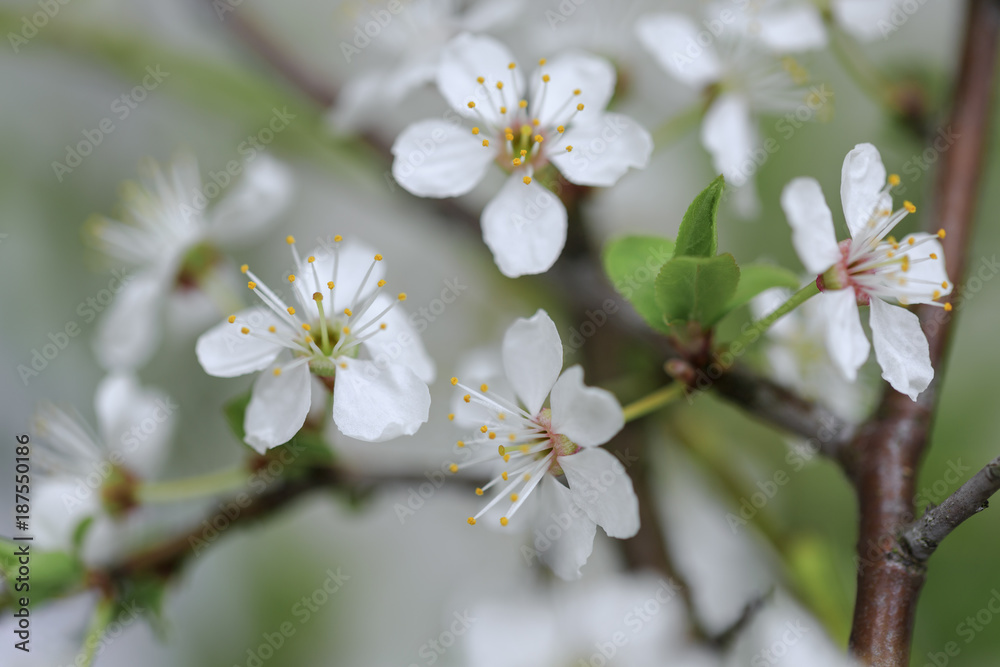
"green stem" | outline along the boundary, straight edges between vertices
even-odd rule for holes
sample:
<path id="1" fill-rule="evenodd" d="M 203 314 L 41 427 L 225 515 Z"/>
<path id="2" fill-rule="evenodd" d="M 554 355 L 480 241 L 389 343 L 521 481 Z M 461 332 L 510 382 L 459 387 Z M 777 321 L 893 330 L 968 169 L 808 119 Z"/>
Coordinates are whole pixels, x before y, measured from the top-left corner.
<path id="1" fill-rule="evenodd" d="M 660 389 L 624 407 L 623 411 L 626 423 L 649 414 L 665 406 L 684 395 L 685 386 L 681 383 L 675 382 Z"/>
<path id="2" fill-rule="evenodd" d="M 678 140 L 696 125 L 704 114 L 705 108 L 704 102 L 700 101 L 683 110 L 663 123 L 653 134 L 654 145 L 656 149 L 664 148 Z"/>
<path id="3" fill-rule="evenodd" d="M 85 637 L 82 649 L 75 664 L 85 667 L 89 667 L 93 664 L 97 647 L 101 644 L 100 639 L 112 620 L 116 606 L 114 600 L 110 598 L 102 598 L 99 602 Z M 83 657 L 83 662 L 79 662 L 79 657 Z"/>
<path id="4" fill-rule="evenodd" d="M 166 503 L 194 499 L 226 493 L 242 488 L 247 482 L 249 474 L 243 465 L 219 471 L 205 475 L 161 482 L 144 483 L 139 486 L 137 493 L 139 501 L 149 503 Z"/>
<path id="5" fill-rule="evenodd" d="M 733 341 L 729 345 L 730 349 L 744 349 L 754 342 L 779 319 L 799 306 L 806 301 L 819 293 L 819 289 L 815 281 L 811 281 L 796 292 L 781 306 L 766 316 L 757 321 Z"/>

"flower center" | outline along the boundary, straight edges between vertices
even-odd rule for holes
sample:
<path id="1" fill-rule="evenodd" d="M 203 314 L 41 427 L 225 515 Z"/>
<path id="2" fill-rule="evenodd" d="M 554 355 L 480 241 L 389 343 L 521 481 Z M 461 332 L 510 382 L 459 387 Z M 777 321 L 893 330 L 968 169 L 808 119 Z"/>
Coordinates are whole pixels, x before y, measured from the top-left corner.
<path id="1" fill-rule="evenodd" d="M 114 464 L 107 478 L 100 489 L 100 496 L 105 509 L 113 518 L 120 518 L 139 504 L 136 493 L 139 481 L 136 475 L 120 464 Z"/>
<path id="2" fill-rule="evenodd" d="M 176 279 L 177 285 L 183 288 L 194 288 L 201 284 L 206 276 L 222 259 L 222 255 L 211 243 L 203 242 L 190 247 L 181 260 Z"/>

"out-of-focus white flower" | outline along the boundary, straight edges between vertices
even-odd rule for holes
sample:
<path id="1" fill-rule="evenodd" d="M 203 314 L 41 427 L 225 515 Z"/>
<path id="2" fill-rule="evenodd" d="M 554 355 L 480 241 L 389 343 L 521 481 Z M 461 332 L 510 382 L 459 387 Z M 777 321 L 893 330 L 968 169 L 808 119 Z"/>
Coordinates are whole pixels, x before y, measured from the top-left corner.
<path id="1" fill-rule="evenodd" d="M 538 171 L 552 164 L 571 184 L 610 187 L 631 168 L 644 168 L 653 149 L 650 134 L 628 116 L 604 111 L 612 95 L 616 77 L 614 67 L 604 59 L 578 52 L 539 62 L 539 69 L 526 81 L 506 47 L 492 38 L 462 33 L 445 48 L 437 74 L 438 87 L 454 111 L 475 123 L 470 129 L 456 119 L 422 120 L 406 128 L 393 144 L 393 176 L 407 191 L 422 197 L 455 197 L 469 192 L 485 175 L 494 161 L 510 175 L 498 194 L 485 206 L 481 219 L 484 239 L 503 275 L 514 277 L 547 271 L 560 255 L 567 235 L 567 212 L 558 197 L 532 179 Z"/>
<path id="2" fill-rule="evenodd" d="M 199 337 L 195 352 L 205 372 L 217 377 L 234 377 L 260 371 L 244 418 L 245 441 L 260 453 L 289 441 L 304 424 L 315 392 L 323 391 L 324 383 L 333 390 L 333 420 L 344 435 L 367 441 L 381 441 L 415 433 L 428 417 L 430 398 L 427 384 L 433 380 L 434 367 L 417 333 L 397 305 L 406 299 L 405 292 L 393 297 L 386 294 L 382 256 L 360 244 L 344 244 L 338 234 L 331 249 L 318 248 L 304 260 L 298 254 L 292 236 L 287 237 L 298 272 L 288 277 L 297 306 L 290 306 L 244 265 L 241 270 L 250 278 L 248 286 L 265 304 L 239 312 Z"/>
<path id="3" fill-rule="evenodd" d="M 794 247 L 809 272 L 818 274 L 817 283 L 823 293 L 817 299 L 828 312 L 830 326 L 825 329 L 825 341 L 833 362 L 846 378 L 853 381 L 871 349 L 860 322 L 859 306 L 869 305 L 872 338 L 883 377 L 895 389 L 915 400 L 934 377 L 927 340 L 914 313 L 885 301 L 890 298 L 902 305 L 914 303 L 952 307 L 937 301 L 951 291 L 939 238 L 945 234 L 915 233 L 897 242 L 889 233 L 915 207 L 909 202 L 894 212 L 890 190 L 900 182 L 896 174 L 888 177 L 877 149 L 870 144 L 858 144 L 846 157 L 842 168 L 841 200 L 851 238 L 837 244 L 831 213 L 817 180 L 799 177 L 786 185 L 780 201 L 792 228 Z"/>
<path id="4" fill-rule="evenodd" d="M 43 445 L 33 453 L 39 465 L 50 474 L 40 478 L 34 491 L 33 515 L 30 526 L 37 545 L 43 549 L 69 549 L 75 528 L 85 519 L 94 518 L 85 545 L 84 556 L 114 547 L 119 526 L 139 503 L 135 493 L 139 481 L 154 478 L 159 472 L 167 456 L 178 407 L 164 392 L 141 387 L 134 377 L 126 375 L 110 375 L 101 382 L 94 397 L 98 428 L 96 433 L 77 412 L 69 413 L 49 403 L 41 404 L 34 419 Z"/>
<path id="5" fill-rule="evenodd" d="M 755 0 L 742 8 L 733 6 L 733 3 L 717 2 L 711 6 L 716 10 L 709 13 L 719 22 L 723 21 L 724 11 L 729 10 L 735 24 L 750 38 L 759 40 L 764 46 L 777 53 L 797 52 L 825 48 L 829 41 L 827 27 L 824 23 L 824 14 L 850 35 L 862 41 L 870 41 L 885 36 L 884 26 L 889 23 L 895 0 L 829 0 L 824 3 L 812 0 Z"/>
<path id="6" fill-rule="evenodd" d="M 532 317 L 518 320 L 507 330 L 502 347 L 503 372 L 515 396 L 499 394 L 485 383 L 474 389 L 452 378 L 452 384 L 466 392 L 462 399 L 480 418 L 480 428 L 473 438 L 459 442 L 459 450 L 473 452 L 466 461 L 451 464 L 451 472 L 483 463 L 496 462 L 501 472 L 476 492 L 479 496 L 496 486 L 495 496 L 468 522 L 473 525 L 486 513 L 501 505 L 506 508 L 498 522 L 505 527 L 536 489 L 538 497 L 527 523 L 544 530 L 548 522 L 556 521 L 559 525 L 555 533 L 546 533 L 549 545 L 537 555 L 565 580 L 581 577 L 580 569 L 591 553 L 597 524 L 611 537 L 626 538 L 633 536 L 639 528 L 638 502 L 628 475 L 615 456 L 598 447 L 611 439 L 624 426 L 624 415 L 615 397 L 605 390 L 583 385 L 583 369 L 576 365 L 563 371 L 562 344 L 554 323 L 543 309 Z"/>
<path id="7" fill-rule="evenodd" d="M 130 269 L 117 296 L 97 323 L 95 353 L 104 368 L 130 370 L 146 364 L 157 349 L 165 323 L 164 310 L 170 297 L 186 298 L 193 292 L 201 296 L 197 306 L 183 309 L 188 314 L 218 311 L 228 299 L 228 289 L 216 276 L 217 266 L 226 259 L 221 249 L 251 241 L 270 225 L 290 201 L 292 190 L 291 174 L 285 166 L 262 153 L 247 165 L 242 176 L 211 209 L 207 203 L 221 190 L 216 183 L 201 184 L 197 163 L 191 154 L 180 154 L 166 173 L 151 159 L 140 167 L 140 183 L 127 183 L 124 188 L 121 221 L 97 216 L 88 226 L 97 247 L 110 258 L 126 264 Z"/>
<path id="8" fill-rule="evenodd" d="M 662 68 L 679 81 L 704 92 L 709 101 L 701 126 L 701 142 L 712 157 L 715 169 L 724 175 L 727 182 L 738 187 L 750 184 L 745 192 L 741 214 L 754 215 L 758 206 L 752 185 L 752 177 L 760 165 L 753 153 L 761 151 L 757 115 L 780 115 L 806 107 L 813 117 L 822 110 L 826 102 L 818 92 L 803 87 L 808 80 L 808 73 L 791 57 L 780 57 L 760 48 L 738 30 L 725 26 L 706 44 L 701 35 L 712 35 L 687 16 L 674 12 L 642 16 L 636 24 L 636 32 L 640 41 Z"/>
<path id="9" fill-rule="evenodd" d="M 861 417 L 868 398 L 855 384 L 846 380 L 832 361 L 824 343 L 826 332 L 832 325 L 829 319 L 830 313 L 815 299 L 811 299 L 775 322 L 767 331 L 768 343 L 765 348 L 765 354 L 772 374 L 778 383 L 796 390 L 805 397 L 818 401 L 842 418 L 857 421 Z M 752 300 L 750 306 L 755 318 L 761 318 L 769 314 L 786 302 L 791 295 L 791 291 L 783 288 L 773 288 L 763 292 Z"/>
<path id="10" fill-rule="evenodd" d="M 472 609 L 471 615 L 477 619 L 463 643 L 468 663 L 483 667 L 549 667 L 553 665 L 596 665 L 642 667 L 667 664 L 680 667 L 707 667 L 719 665 L 719 659 L 707 650 L 696 649 L 687 636 L 688 626 L 677 586 L 670 580 L 648 576 L 613 576 L 595 583 L 536 587 L 528 594 L 483 603 Z"/>
<path id="11" fill-rule="evenodd" d="M 373 48 L 389 61 L 383 65 L 350 77 L 340 91 L 330 118 L 338 131 L 350 131 L 363 127 L 373 111 L 397 107 L 413 90 L 434 80 L 442 51 L 450 39 L 463 32 L 487 32 L 513 22 L 523 10 L 526 0 L 413 0 L 400 6 L 400 12 L 392 14 L 385 8 L 362 12 L 350 40 L 341 42 L 341 50 L 348 64 L 356 67 L 363 54 L 357 43 Z M 380 25 L 374 37 L 364 31 L 369 24 Z"/>

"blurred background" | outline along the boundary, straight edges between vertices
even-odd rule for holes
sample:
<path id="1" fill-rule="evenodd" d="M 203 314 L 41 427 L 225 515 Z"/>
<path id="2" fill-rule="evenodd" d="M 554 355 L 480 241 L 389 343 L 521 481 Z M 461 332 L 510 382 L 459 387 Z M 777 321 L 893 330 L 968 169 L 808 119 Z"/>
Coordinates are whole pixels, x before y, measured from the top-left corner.
<path id="1" fill-rule="evenodd" d="M 431 84 L 398 101 L 382 100 L 350 122 L 307 97 L 260 54 L 262 39 L 320 89 L 335 91 L 354 78 L 381 71 L 402 57 L 390 34 L 346 58 L 343 48 L 386 2 L 207 0 L 3 0 L 0 11 L 5 44 L 0 49 L 0 202 L 0 412 L 2 516 L 11 517 L 14 435 L 32 431 L 31 417 L 40 399 L 75 408 L 94 424 L 94 391 L 103 376 L 92 345 L 96 325 L 82 317 L 79 305 L 108 287 L 112 268 L 84 243 L 84 224 L 91 215 L 117 212 L 121 182 L 135 179 L 139 162 L 149 156 L 163 163 L 184 148 L 198 157 L 203 181 L 238 156 L 240 143 L 266 126 L 277 108 L 295 116 L 266 149 L 294 171 L 293 201 L 265 235 L 231 251 L 233 265 L 248 261 L 262 277 L 278 280 L 290 264 L 283 238 L 294 233 L 301 248 L 335 233 L 362 239 L 385 255 L 390 279 L 406 286 L 413 312 L 432 304 L 452 280 L 467 286 L 454 303 L 428 318 L 424 341 L 438 366 L 430 421 L 412 438 L 371 445 L 328 434 L 339 461 L 368 475 L 408 476 L 413 482 L 387 483 L 357 504 L 331 493 L 317 493 L 256 524 L 224 534 L 172 579 L 157 628 L 141 619 L 108 640 L 95 665 L 417 665 L 600 665 L 617 631 L 629 639 L 610 664 L 840 665 L 849 630 L 854 594 L 856 507 L 852 492 L 836 466 L 795 449 L 797 444 L 708 394 L 647 421 L 665 535 L 678 569 L 691 584 L 701 623 L 717 632 L 732 623 L 750 600 L 763 599 L 762 608 L 732 646 L 720 654 L 701 650 L 684 636 L 684 611 L 678 596 L 656 596 L 664 584 L 657 574 L 626 572 L 618 545 L 600 532 L 581 582 L 562 583 L 521 556 L 525 537 L 465 525 L 478 500 L 464 485 L 448 483 L 421 497 L 419 478 L 445 462 L 459 433 L 447 419 L 451 376 L 470 350 L 498 344 L 508 324 L 545 306 L 556 320 L 565 341 L 575 327 L 535 279 L 503 279 L 475 228 L 458 224 L 392 183 L 385 159 L 356 139 L 357 131 L 387 146 L 407 123 L 441 114 L 446 106 Z M 833 114 L 785 135 L 765 116 L 759 130 L 780 146 L 756 172 L 760 210 L 745 220 L 731 199 L 720 214 L 720 250 L 801 270 L 779 204 L 780 188 L 797 175 L 818 178 L 844 232 L 837 199 L 842 158 L 858 142 L 873 142 L 918 209 L 928 201 L 937 156 L 886 115 L 825 50 L 800 56 L 812 80 L 827 82 L 834 92 Z M 918 486 L 925 502 L 938 502 L 997 453 L 1000 414 L 994 408 L 1000 357 L 993 353 L 1000 297 L 996 274 L 999 153 L 993 136 L 969 267 L 982 278 L 960 309 L 936 424 Z M 635 42 L 633 25 L 648 10 L 680 9 L 700 17 L 700 3 L 553 0 L 531 3 L 492 30 L 524 63 L 572 47 L 606 55 L 620 70 L 615 106 L 653 130 L 691 105 L 696 94 L 670 79 Z M 1000 516 L 989 510 L 961 527 L 934 556 L 916 620 L 913 665 L 995 665 L 1000 648 L 1000 618 L 981 613 L 1000 592 L 997 543 Z M 239 462 L 245 451 L 220 417 L 223 404 L 249 388 L 252 378 L 218 379 L 205 375 L 192 352 L 198 331 L 172 325 L 167 312 L 163 344 L 139 377 L 173 396 L 180 408 L 165 478 L 208 472 Z M 583 213 L 588 230 L 599 240 L 637 231 L 672 237 L 689 202 L 716 175 L 694 128 L 655 152 L 649 166 L 592 195 Z M 921 82 L 932 109 L 946 101 L 956 63 L 964 3 L 928 0 L 888 37 L 866 44 L 862 53 L 891 77 Z M 36 654 L 14 652 L 7 618 L 1 620 L 3 665 L 69 665 L 75 659 L 94 604 L 86 595 L 33 610 Z M 727 517 L 783 470 L 789 479 L 746 524 L 734 529 Z M 82 329 L 35 377 L 17 371 L 70 322 Z M 197 523 L 212 504 L 180 507 L 161 522 L 159 536 Z M 105 119 L 113 126 L 68 173 L 55 167 Z M 501 180 L 496 175 L 457 203 L 476 217 Z M 856 388 L 860 414 L 878 392 L 877 367 Z M 42 10 L 49 16 L 23 44 L 12 40 Z M 419 1 L 404 2 L 398 21 L 418 21 Z M 148 67 L 164 74 L 138 99 Z M 295 629 L 276 649 L 274 635 L 286 622 Z M 957 642 L 959 654 L 934 663 L 949 642 Z M 920 214 L 907 219 L 905 233 L 920 225 Z M 764 354 L 749 361 L 767 369 Z M 14 533 L 5 518 L 0 535 Z"/>

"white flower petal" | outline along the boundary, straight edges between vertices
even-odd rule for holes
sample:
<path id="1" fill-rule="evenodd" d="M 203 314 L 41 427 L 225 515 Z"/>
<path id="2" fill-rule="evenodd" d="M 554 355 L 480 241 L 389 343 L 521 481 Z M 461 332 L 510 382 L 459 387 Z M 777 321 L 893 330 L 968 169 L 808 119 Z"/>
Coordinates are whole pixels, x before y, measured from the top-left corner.
<path id="1" fill-rule="evenodd" d="M 501 190 L 484 208 L 481 218 L 484 240 L 494 256 L 495 263 L 504 275 L 511 278 L 545 272 L 553 265 L 560 255 L 565 244 L 567 231 L 567 213 L 561 201 L 548 190 L 534 182 L 526 185 L 517 173 L 508 178 Z"/>
<path id="2" fill-rule="evenodd" d="M 575 122 L 549 153 L 550 160 L 570 182 L 580 185 L 611 187 L 631 168 L 646 168 L 653 149 L 653 142 L 650 133 L 630 117 L 615 113 L 604 113 L 587 123 Z M 573 151 L 567 151 L 566 146 L 573 146 Z"/>
<path id="3" fill-rule="evenodd" d="M 845 158 L 842 169 L 841 192 L 842 205 L 846 221 L 851 234 L 855 240 L 863 242 L 875 228 L 872 224 L 873 214 L 882 209 L 891 208 L 891 198 L 888 194 L 880 198 L 879 194 L 886 184 L 886 171 L 878 151 L 871 143 L 857 144 Z"/>
<path id="4" fill-rule="evenodd" d="M 636 24 L 636 32 L 641 43 L 654 57 L 661 67 L 680 81 L 694 87 L 700 88 L 719 80 L 723 71 L 722 64 L 711 46 L 703 47 L 698 43 L 699 26 L 688 17 L 680 14 L 665 13 L 640 17 Z"/>
<path id="5" fill-rule="evenodd" d="M 109 450 L 120 454 L 123 462 L 130 470 L 145 478 L 153 477 L 159 472 L 167 455 L 176 420 L 176 405 L 165 392 L 142 387 L 133 375 L 108 375 L 98 386 L 95 396 L 95 408 L 102 437 Z"/>
<path id="6" fill-rule="evenodd" d="M 544 310 L 539 309 L 530 319 L 520 318 L 509 327 L 503 339 L 502 350 L 504 371 L 514 390 L 528 412 L 533 415 L 538 413 L 559 376 L 563 361 L 562 344 L 555 324 Z"/>
<path id="7" fill-rule="evenodd" d="M 602 527 L 609 536 L 624 539 L 633 537 L 639 530 L 639 513 L 638 502 L 630 477 L 622 464 L 611 453 L 599 448 L 585 448 L 571 455 L 559 458 L 559 462 L 566 475 L 574 501 L 586 511 L 589 518 Z"/>
<path id="8" fill-rule="evenodd" d="M 724 93 L 718 97 L 705 114 L 701 127 L 700 135 L 702 143 L 712 156 L 715 170 L 723 174 L 730 185 L 741 186 L 746 184 L 756 169 L 756 164 L 752 159 L 752 153 L 758 144 L 758 131 L 747 99 L 740 94 Z M 753 167 L 747 170 L 748 165 Z"/>
<path id="9" fill-rule="evenodd" d="M 509 70 L 508 65 L 515 61 L 509 50 L 498 41 L 490 37 L 464 33 L 457 36 L 443 48 L 437 76 L 438 88 L 451 107 L 461 115 L 472 118 L 484 117 L 492 124 L 501 127 L 499 108 L 503 103 L 500 94 L 495 85 L 498 80 L 504 82 L 506 95 L 513 96 L 524 90 L 523 76 L 519 68 Z M 468 107 L 469 100 L 477 104 L 475 110 Z M 485 79 L 484 85 L 477 82 L 478 76 Z"/>
<path id="10" fill-rule="evenodd" d="M 286 327 L 272 311 L 256 306 L 236 314 L 236 320 L 233 324 L 225 320 L 200 336 L 196 344 L 195 351 L 199 362 L 207 374 L 217 377 L 234 377 L 261 370 L 270 365 L 283 348 L 279 344 L 241 333 L 241 327 L 245 325 L 253 331 L 266 329 L 270 325 Z"/>
<path id="11" fill-rule="evenodd" d="M 546 538 L 544 542 L 536 541 L 533 546 L 539 552 L 540 557 L 557 576 L 564 580 L 578 580 L 582 575 L 580 569 L 587 561 L 592 551 L 596 525 L 574 501 L 571 491 L 547 473 L 538 490 L 539 509 L 533 527 Z"/>
<path id="12" fill-rule="evenodd" d="M 768 12 L 761 12 L 757 19 L 760 40 L 772 50 L 780 54 L 825 48 L 827 44 L 827 34 L 819 9 L 810 4 L 803 4 Z"/>
<path id="13" fill-rule="evenodd" d="M 40 477 L 33 489 L 31 527 L 35 545 L 41 550 L 68 550 L 71 546 L 73 532 L 79 523 L 86 518 L 99 515 L 101 511 L 99 492 L 97 488 L 88 485 L 83 478 L 60 475 L 55 477 Z M 95 470 L 99 462 L 94 461 Z"/>
<path id="14" fill-rule="evenodd" d="M 159 345 L 162 337 L 162 308 L 168 287 L 165 276 L 159 271 L 146 271 L 134 275 L 120 290 L 98 321 L 93 344 L 95 353 L 101 366 L 108 370 L 130 370 L 146 365 Z"/>
<path id="15" fill-rule="evenodd" d="M 376 334 L 361 345 L 366 349 L 369 358 L 382 364 L 391 363 L 408 367 L 425 383 L 433 382 L 435 375 L 435 366 L 415 328 L 411 325 L 409 317 L 398 304 L 378 321 L 387 325 L 386 329 Z M 378 314 L 396 299 L 383 294 L 378 297 L 370 308 L 370 315 Z M 361 322 L 367 322 L 369 318 L 363 317 Z"/>
<path id="16" fill-rule="evenodd" d="M 594 123 L 606 108 L 614 92 L 616 81 L 616 70 L 606 59 L 582 52 L 568 52 L 548 60 L 544 66 L 539 66 L 530 79 L 531 102 L 530 113 L 541 121 L 541 127 L 552 127 L 566 123 L 572 115 L 573 125 Z M 550 81 L 545 85 L 540 78 L 545 74 L 549 75 Z M 576 106 L 581 103 L 585 105 L 582 111 L 576 113 Z M 537 100 L 543 100 L 543 106 L 539 107 Z M 579 95 L 574 94 L 576 90 L 580 91 Z"/>
<path id="17" fill-rule="evenodd" d="M 882 376 L 896 390 L 907 395 L 913 400 L 928 386 L 934 376 L 934 370 L 930 362 L 928 342 L 916 315 L 904 308 L 888 304 L 874 297 L 871 302 L 870 323 L 876 358 L 882 369 Z"/>
<path id="18" fill-rule="evenodd" d="M 208 236 L 223 243 L 246 243 L 253 240 L 275 222 L 279 214 L 289 205 L 293 192 L 293 183 L 291 171 L 287 166 L 264 153 L 260 153 L 248 164 L 241 178 L 227 190 L 225 196 L 209 213 Z"/>
<path id="19" fill-rule="evenodd" d="M 302 427 L 311 405 L 311 374 L 307 364 L 301 364 L 276 375 L 269 369 L 262 372 L 254 382 L 251 399 L 247 407 L 244 420 L 245 442 L 262 454 L 272 448 L 288 442 Z"/>
<path id="20" fill-rule="evenodd" d="M 833 0 L 831 7 L 835 20 L 847 31 L 857 38 L 865 41 L 869 41 L 888 36 L 882 29 L 890 18 L 896 0 Z"/>
<path id="21" fill-rule="evenodd" d="M 936 292 L 939 298 L 951 293 L 953 285 L 946 271 L 943 247 L 934 235 L 923 233 L 914 233 L 901 240 L 901 248 L 905 250 L 910 263 L 910 268 L 905 274 L 908 283 L 902 288 L 907 295 L 907 303 L 931 303 L 937 300 L 934 296 Z M 915 241 L 911 249 L 909 242 L 911 237 Z"/>
<path id="22" fill-rule="evenodd" d="M 563 372 L 551 390 L 552 428 L 554 432 L 564 435 L 581 447 L 589 447 L 604 444 L 622 429 L 625 423 L 622 409 L 614 395 L 604 389 L 586 386 L 583 381 L 584 372 L 581 366 L 574 365 Z"/>
<path id="23" fill-rule="evenodd" d="M 842 256 L 836 239 L 831 211 L 826 202 L 819 184 L 815 179 L 804 177 L 793 179 L 782 191 L 781 204 L 792 230 L 792 242 L 801 261 L 810 273 L 821 274 L 838 262 Z"/>
<path id="24" fill-rule="evenodd" d="M 862 327 L 855 294 L 853 288 L 835 291 L 827 291 L 813 298 L 821 299 L 820 303 L 827 312 L 828 326 L 825 331 L 825 343 L 832 362 L 844 377 L 851 382 L 856 381 L 858 369 L 867 361 L 870 345 Z"/>
<path id="25" fill-rule="evenodd" d="M 485 147 L 482 142 L 490 136 L 487 131 L 474 136 L 468 128 L 439 120 L 425 120 L 410 125 L 401 133 L 392 146 L 393 161 L 392 168 L 393 177 L 404 188 L 413 194 L 424 197 L 455 197 L 469 192 L 483 177 L 496 156 L 496 147 Z"/>
<path id="26" fill-rule="evenodd" d="M 430 394 L 427 386 L 411 369 L 394 363 L 383 367 L 371 361 L 342 358 L 337 361 L 341 365 L 337 370 L 334 393 L 333 417 L 338 428 L 344 435 L 369 442 L 379 442 L 406 435 L 413 435 L 428 418 L 430 403 Z"/>
<path id="27" fill-rule="evenodd" d="M 471 32 L 486 32 L 498 27 L 506 26 L 515 21 L 522 13 L 526 4 L 526 0 L 504 0 L 500 2 L 493 0 L 478 0 L 471 4 L 460 19 L 462 27 Z"/>

